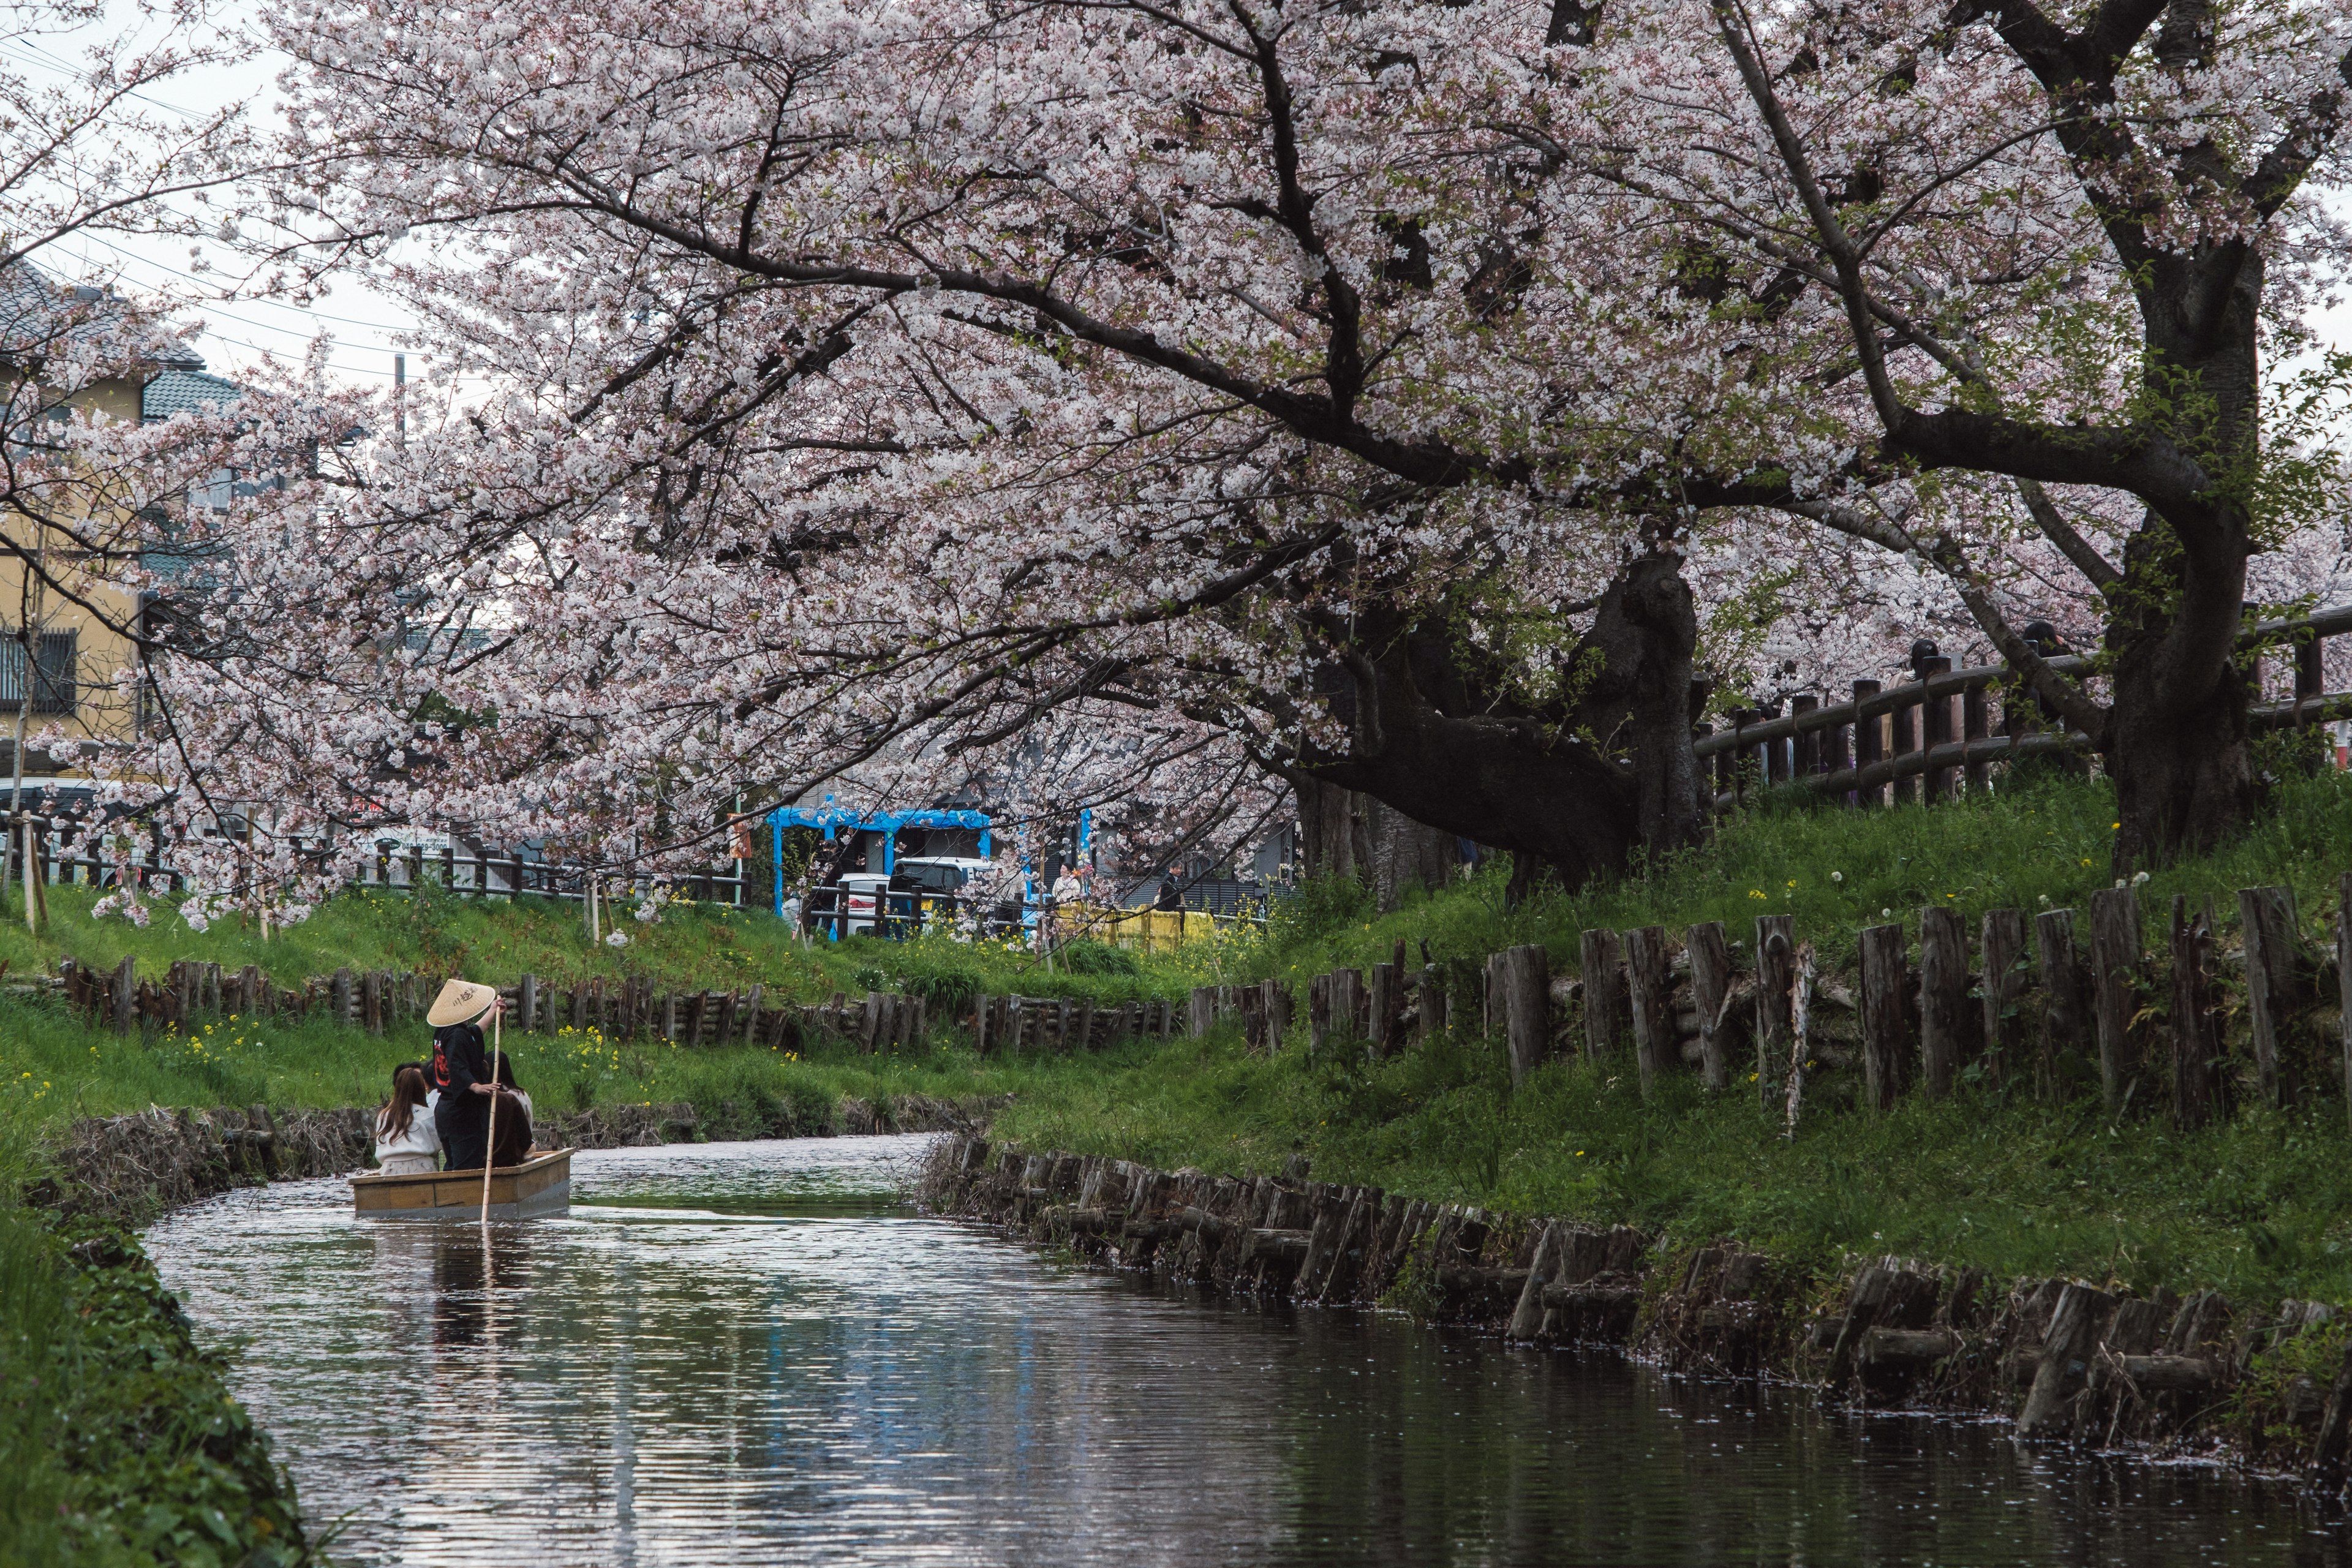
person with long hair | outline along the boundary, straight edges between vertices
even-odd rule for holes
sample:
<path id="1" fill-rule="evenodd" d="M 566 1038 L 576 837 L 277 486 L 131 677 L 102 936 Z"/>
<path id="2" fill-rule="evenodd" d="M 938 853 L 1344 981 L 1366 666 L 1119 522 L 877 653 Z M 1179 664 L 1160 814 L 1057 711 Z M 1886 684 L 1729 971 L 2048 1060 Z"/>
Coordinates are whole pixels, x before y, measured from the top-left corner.
<path id="1" fill-rule="evenodd" d="M 415 1064 L 403 1064 L 395 1072 L 392 1100 L 378 1113 L 375 1121 L 375 1156 L 382 1172 L 388 1174 L 421 1174 L 436 1170 L 442 1144 L 434 1118 L 426 1109 L 428 1088 L 425 1073 Z"/>
<path id="2" fill-rule="evenodd" d="M 494 1083 L 500 1100 L 491 1159 L 494 1166 L 519 1165 L 529 1159 L 534 1140 L 530 1100 L 516 1082 L 510 1056 L 500 1053 L 494 1067 Z"/>

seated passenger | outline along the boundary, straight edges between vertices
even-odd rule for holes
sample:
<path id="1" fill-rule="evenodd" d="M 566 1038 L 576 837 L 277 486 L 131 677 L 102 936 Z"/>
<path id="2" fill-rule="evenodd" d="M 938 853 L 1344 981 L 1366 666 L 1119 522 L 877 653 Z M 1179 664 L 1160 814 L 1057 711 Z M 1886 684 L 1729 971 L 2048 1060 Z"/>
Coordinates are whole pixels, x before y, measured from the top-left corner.
<path id="1" fill-rule="evenodd" d="M 383 1173 L 406 1175 L 435 1172 L 442 1146 L 433 1116 L 426 1110 L 427 1088 L 424 1072 L 415 1064 L 404 1064 L 395 1071 L 393 1100 L 378 1113 L 375 1123 L 375 1154 Z"/>
<path id="2" fill-rule="evenodd" d="M 515 1165 L 529 1160 L 533 1142 L 530 1099 L 516 1084 L 510 1058 L 502 1053 L 497 1058 L 494 1073 L 499 1094 L 492 1164 L 496 1166 Z"/>

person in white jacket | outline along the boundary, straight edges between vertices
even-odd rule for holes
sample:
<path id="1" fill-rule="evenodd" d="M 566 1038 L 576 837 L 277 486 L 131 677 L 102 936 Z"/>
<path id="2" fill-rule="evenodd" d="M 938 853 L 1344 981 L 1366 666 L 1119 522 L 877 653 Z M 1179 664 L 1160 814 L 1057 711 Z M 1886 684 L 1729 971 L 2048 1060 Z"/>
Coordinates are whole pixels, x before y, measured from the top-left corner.
<path id="1" fill-rule="evenodd" d="M 395 1072 L 394 1098 L 377 1115 L 375 1128 L 375 1157 L 383 1174 L 417 1174 L 437 1170 L 442 1148 L 435 1120 L 427 1107 L 428 1092 L 424 1072 L 414 1065 L 404 1065 Z"/>

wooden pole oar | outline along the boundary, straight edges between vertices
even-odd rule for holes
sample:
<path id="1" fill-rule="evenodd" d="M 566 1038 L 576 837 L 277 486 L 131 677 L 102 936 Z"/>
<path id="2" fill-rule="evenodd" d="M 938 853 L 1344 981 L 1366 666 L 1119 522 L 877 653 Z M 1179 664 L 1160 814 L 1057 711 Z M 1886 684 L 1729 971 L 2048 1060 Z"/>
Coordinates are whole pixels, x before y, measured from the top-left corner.
<path id="1" fill-rule="evenodd" d="M 488 1228 L 491 1174 L 494 1164 L 496 1116 L 499 1100 L 498 1068 L 499 1058 L 499 1026 L 501 1007 L 495 1000 L 491 1009 L 493 1045 L 491 1063 L 490 1102 L 488 1121 L 488 1134 L 484 1156 L 484 1177 L 482 1193 L 480 1222 L 486 1233 Z"/>

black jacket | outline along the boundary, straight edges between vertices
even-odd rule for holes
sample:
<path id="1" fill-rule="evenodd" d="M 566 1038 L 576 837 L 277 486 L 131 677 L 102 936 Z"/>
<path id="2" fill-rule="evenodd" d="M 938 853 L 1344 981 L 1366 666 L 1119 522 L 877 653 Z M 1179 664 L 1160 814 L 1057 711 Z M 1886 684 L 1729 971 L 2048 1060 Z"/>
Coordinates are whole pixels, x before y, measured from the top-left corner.
<path id="1" fill-rule="evenodd" d="M 487 1115 L 488 1097 L 472 1094 L 474 1085 L 491 1081 L 492 1071 L 481 1028 L 471 1023 L 443 1026 L 435 1030 L 431 1079 L 441 1096 L 438 1108 L 460 1124 L 482 1121 Z"/>

